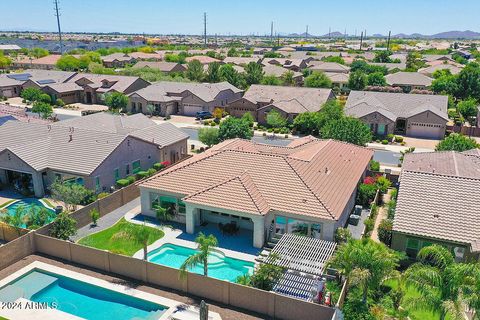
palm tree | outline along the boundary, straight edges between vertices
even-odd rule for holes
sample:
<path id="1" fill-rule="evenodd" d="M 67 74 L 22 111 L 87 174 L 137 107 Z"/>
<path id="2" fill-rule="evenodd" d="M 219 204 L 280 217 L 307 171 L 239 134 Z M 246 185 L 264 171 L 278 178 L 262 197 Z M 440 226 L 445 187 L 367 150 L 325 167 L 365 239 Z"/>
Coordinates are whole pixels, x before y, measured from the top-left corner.
<path id="1" fill-rule="evenodd" d="M 347 278 L 347 287 L 352 286 L 356 286 L 361 288 L 363 295 L 363 303 L 367 304 L 368 290 L 371 289 L 378 290 L 382 282 L 387 278 L 391 276 L 397 266 L 401 256 L 381 243 L 377 243 L 370 239 L 355 240 L 351 239 L 339 246 L 337 252 L 329 263 L 332 267 L 338 270 L 341 274 Z"/>
<path id="2" fill-rule="evenodd" d="M 13 227 L 16 231 L 19 236 L 21 235 L 21 231 L 26 224 L 27 222 L 27 218 L 25 214 L 25 208 L 22 204 L 16 208 L 16 209 L 13 215 L 7 214 L 9 213 L 4 210 L 0 213 L 0 221 L 4 223 Z"/>
<path id="3" fill-rule="evenodd" d="M 127 237 L 131 239 L 133 241 L 143 246 L 143 254 L 144 252 L 143 259 L 147 261 L 147 253 L 148 253 L 147 249 L 150 236 L 150 232 L 149 227 L 144 224 L 140 225 L 128 223 L 125 233 L 120 233 L 116 234 L 122 237 Z"/>
<path id="4" fill-rule="evenodd" d="M 180 276 L 183 277 L 187 275 L 187 269 L 192 268 L 199 264 L 203 264 L 204 276 L 208 276 L 208 257 L 214 249 L 218 244 L 217 238 L 211 234 L 207 236 L 201 232 L 200 232 L 195 241 L 198 245 L 197 249 L 197 253 L 187 258 L 181 266 L 180 269 Z"/>
<path id="5" fill-rule="evenodd" d="M 166 222 L 174 218 L 175 217 L 175 213 L 173 209 L 170 207 L 168 207 L 166 208 L 159 205 L 158 204 L 155 208 L 156 214 L 157 219 L 161 221 Z"/>
<path id="6" fill-rule="evenodd" d="M 150 116 L 151 117 L 152 117 L 155 110 L 155 106 L 152 104 L 147 104 L 146 109 L 148 113 Z"/>
<path id="7" fill-rule="evenodd" d="M 416 288 L 422 295 L 408 300 L 405 303 L 414 309 L 425 309 L 440 312 L 440 320 L 444 320 L 448 314 L 451 319 L 463 319 L 464 302 L 465 302 L 463 291 L 465 282 L 473 274 L 476 267 L 472 264 L 466 263 L 455 263 L 454 258 L 448 249 L 438 245 L 433 245 L 422 248 L 418 253 L 417 258 L 418 262 L 409 267 L 405 272 L 407 279 L 407 284 Z"/>
<path id="8" fill-rule="evenodd" d="M 291 71 L 289 70 L 282 74 L 282 76 L 283 84 L 287 86 L 294 86 L 295 84 L 294 75 L 293 71 Z"/>

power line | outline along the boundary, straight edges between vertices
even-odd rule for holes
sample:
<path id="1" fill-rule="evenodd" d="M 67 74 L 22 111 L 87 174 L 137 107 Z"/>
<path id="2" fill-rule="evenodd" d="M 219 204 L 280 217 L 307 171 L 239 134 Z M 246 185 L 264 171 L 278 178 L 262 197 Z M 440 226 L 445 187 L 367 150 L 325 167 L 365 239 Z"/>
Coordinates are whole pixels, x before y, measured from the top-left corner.
<path id="1" fill-rule="evenodd" d="M 60 17 L 58 4 L 59 2 L 58 0 L 54 0 L 55 9 L 55 15 L 57 19 L 58 30 L 59 38 L 60 49 L 60 53 L 63 54 L 63 46 L 61 29 L 60 24 Z"/>
<path id="2" fill-rule="evenodd" d="M 207 46 L 207 15 L 205 11 L 204 13 L 204 44 L 206 48 Z"/>

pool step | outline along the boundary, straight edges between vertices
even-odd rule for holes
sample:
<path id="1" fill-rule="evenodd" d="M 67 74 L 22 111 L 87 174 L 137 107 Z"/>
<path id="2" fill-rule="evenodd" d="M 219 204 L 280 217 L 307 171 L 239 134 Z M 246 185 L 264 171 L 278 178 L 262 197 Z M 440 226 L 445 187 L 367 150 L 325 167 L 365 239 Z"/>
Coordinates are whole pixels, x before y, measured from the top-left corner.
<path id="1" fill-rule="evenodd" d="M 58 278 L 36 271 L 34 271 L 16 281 L 14 284 L 7 286 L 0 291 L 0 301 L 6 301 L 11 302 L 21 298 L 29 299 L 35 294 L 53 283 L 58 280 Z"/>

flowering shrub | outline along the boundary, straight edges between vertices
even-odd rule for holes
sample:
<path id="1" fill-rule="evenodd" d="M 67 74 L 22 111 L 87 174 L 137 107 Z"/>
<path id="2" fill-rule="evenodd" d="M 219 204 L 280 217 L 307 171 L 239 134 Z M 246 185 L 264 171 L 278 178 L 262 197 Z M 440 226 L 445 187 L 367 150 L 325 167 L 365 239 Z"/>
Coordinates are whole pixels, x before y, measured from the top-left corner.
<path id="1" fill-rule="evenodd" d="M 374 177 L 369 176 L 365 178 L 363 182 L 364 184 L 371 185 L 375 184 L 376 180 L 376 178 Z"/>

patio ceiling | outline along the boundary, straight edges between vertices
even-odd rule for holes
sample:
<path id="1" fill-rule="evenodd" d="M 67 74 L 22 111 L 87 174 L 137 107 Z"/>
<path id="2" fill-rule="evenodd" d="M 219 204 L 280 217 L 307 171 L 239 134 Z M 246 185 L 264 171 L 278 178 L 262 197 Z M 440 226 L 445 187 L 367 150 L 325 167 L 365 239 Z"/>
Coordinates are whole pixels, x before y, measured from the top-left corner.
<path id="1" fill-rule="evenodd" d="M 336 247 L 336 243 L 331 241 L 323 240 L 287 233 L 282 236 L 265 261 L 267 263 L 283 267 L 287 269 L 320 276 L 324 273 L 326 264 L 333 254 Z"/>

